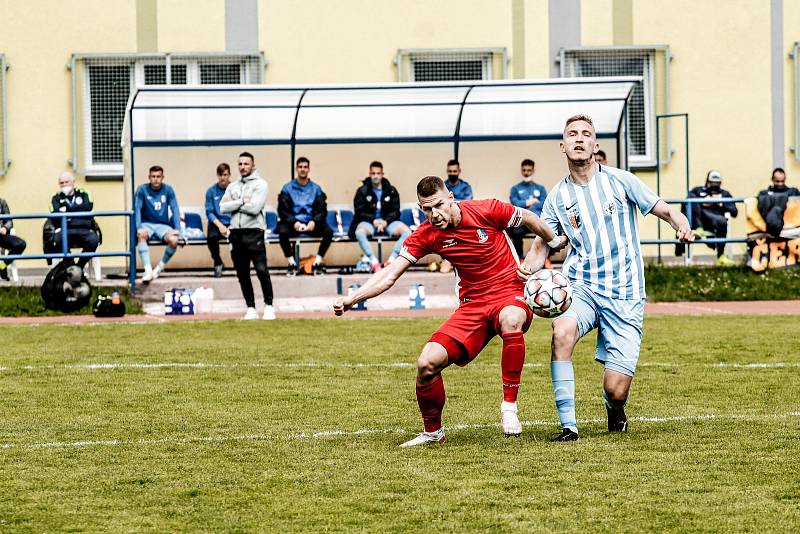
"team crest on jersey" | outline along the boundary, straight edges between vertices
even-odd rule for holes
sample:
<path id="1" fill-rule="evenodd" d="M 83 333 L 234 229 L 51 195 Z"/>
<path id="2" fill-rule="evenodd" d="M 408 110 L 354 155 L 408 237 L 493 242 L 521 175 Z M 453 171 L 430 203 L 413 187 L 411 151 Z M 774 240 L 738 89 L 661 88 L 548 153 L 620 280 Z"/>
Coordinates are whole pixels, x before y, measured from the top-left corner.
<path id="1" fill-rule="evenodd" d="M 614 215 L 614 214 L 616 210 L 616 206 L 613 200 L 610 200 L 603 204 L 603 212 L 608 215 Z"/>
<path id="2" fill-rule="evenodd" d="M 484 230 L 482 229 L 477 229 L 477 233 L 479 242 L 482 243 L 486 242 L 488 240 L 488 236 Z"/>
<path id="3" fill-rule="evenodd" d="M 567 217 L 570 224 L 575 230 L 579 230 L 582 222 L 581 220 L 580 213 L 576 206 L 572 208 L 567 211 Z"/>

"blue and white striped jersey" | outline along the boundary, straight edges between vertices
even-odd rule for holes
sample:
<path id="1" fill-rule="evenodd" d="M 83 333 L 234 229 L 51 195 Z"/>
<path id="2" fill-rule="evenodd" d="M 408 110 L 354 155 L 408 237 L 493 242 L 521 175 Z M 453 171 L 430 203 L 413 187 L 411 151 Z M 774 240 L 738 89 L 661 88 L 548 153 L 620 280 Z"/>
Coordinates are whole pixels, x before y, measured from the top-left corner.
<path id="1" fill-rule="evenodd" d="M 587 185 L 580 185 L 573 182 L 568 175 L 551 190 L 544 203 L 541 218 L 556 232 L 568 237 L 571 247 L 563 267 L 563 272 L 572 283 L 584 284 L 597 293 L 607 297 L 625 300 L 641 299 L 645 297 L 645 281 L 638 234 L 636 207 L 645 215 L 651 211 L 660 198 L 630 172 L 597 164 L 597 171 Z"/>

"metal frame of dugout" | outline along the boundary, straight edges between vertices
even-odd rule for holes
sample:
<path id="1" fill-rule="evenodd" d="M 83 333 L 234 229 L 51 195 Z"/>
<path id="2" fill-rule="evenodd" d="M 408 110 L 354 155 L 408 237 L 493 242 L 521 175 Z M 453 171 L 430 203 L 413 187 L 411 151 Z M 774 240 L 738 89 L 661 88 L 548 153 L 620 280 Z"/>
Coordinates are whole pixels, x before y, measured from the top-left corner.
<path id="1" fill-rule="evenodd" d="M 598 139 L 615 139 L 617 160 L 622 168 L 628 168 L 628 146 L 627 115 L 630 96 L 640 77 L 605 77 L 564 79 L 382 84 L 285 86 L 140 86 L 133 92 L 127 105 L 122 140 L 125 163 L 126 207 L 132 207 L 136 185 L 136 150 L 147 147 L 205 147 L 282 145 L 290 147 L 287 168 L 293 174 L 296 145 L 310 145 L 420 143 L 451 143 L 453 157 L 458 159 L 461 143 L 477 141 L 561 140 L 565 119 L 577 113 L 586 113 L 594 118 Z M 135 239 L 129 245 L 131 261 L 130 284 L 135 285 Z"/>

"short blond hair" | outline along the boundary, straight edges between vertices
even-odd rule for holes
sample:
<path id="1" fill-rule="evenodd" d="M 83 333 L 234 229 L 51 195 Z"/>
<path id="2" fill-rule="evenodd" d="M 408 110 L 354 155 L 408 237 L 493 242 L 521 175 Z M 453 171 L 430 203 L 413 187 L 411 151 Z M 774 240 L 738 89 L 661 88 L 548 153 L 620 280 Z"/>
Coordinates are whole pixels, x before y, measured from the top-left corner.
<path id="1" fill-rule="evenodd" d="M 564 129 L 566 129 L 572 122 L 582 121 L 587 122 L 594 130 L 594 125 L 592 119 L 588 115 L 582 114 L 576 114 L 567 119 Z"/>

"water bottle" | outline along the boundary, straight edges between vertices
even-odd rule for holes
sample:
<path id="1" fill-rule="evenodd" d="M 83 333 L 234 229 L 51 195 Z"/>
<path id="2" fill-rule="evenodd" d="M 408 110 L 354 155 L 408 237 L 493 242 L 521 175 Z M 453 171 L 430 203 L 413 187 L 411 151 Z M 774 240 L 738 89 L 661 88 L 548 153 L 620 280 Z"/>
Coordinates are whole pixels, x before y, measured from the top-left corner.
<path id="1" fill-rule="evenodd" d="M 409 286 L 409 309 L 415 310 L 425 309 L 425 289 L 423 284 L 413 284 Z"/>
<path id="2" fill-rule="evenodd" d="M 360 284 L 354 284 L 349 285 L 348 292 L 348 296 L 351 296 L 361 287 Z M 354 310 L 367 310 L 366 303 L 365 301 L 357 304 L 350 309 Z"/>

